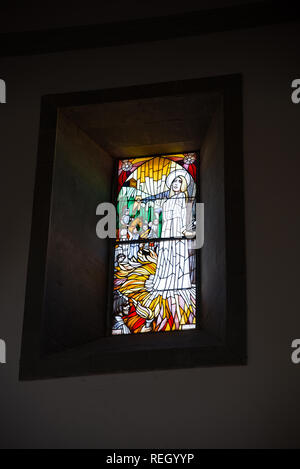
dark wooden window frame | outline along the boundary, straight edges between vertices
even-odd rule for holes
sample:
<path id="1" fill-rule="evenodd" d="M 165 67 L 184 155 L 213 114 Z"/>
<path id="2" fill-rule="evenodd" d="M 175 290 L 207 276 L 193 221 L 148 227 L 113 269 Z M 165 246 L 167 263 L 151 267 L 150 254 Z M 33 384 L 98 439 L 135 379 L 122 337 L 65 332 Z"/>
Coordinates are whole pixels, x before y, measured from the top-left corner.
<path id="1" fill-rule="evenodd" d="M 20 364 L 20 379 L 24 380 L 119 372 L 170 369 L 205 366 L 243 365 L 247 363 L 246 277 L 244 219 L 243 158 L 243 144 L 242 79 L 241 75 L 230 75 L 218 77 L 197 79 L 132 87 L 46 96 L 42 97 L 38 154 L 32 224 L 32 228 L 25 307 L 22 350 Z M 43 354 L 41 345 L 43 324 L 42 307 L 43 303 L 52 188 L 52 184 L 58 110 L 64 107 L 190 93 L 200 92 L 218 92 L 222 94 L 224 118 L 224 193 L 226 280 L 226 306 L 225 333 L 221 338 L 204 328 L 193 331 L 186 331 L 156 334 L 143 334 L 132 336 L 102 337 L 95 341 L 78 347 L 51 354 Z"/>

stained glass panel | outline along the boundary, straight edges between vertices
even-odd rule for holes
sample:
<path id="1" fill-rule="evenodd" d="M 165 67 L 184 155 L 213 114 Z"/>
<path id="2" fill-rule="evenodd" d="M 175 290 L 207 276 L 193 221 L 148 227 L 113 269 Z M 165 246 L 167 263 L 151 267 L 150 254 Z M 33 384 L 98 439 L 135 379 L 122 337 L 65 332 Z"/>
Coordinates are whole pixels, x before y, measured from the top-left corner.
<path id="1" fill-rule="evenodd" d="M 117 240 L 115 248 L 113 335 L 191 329 L 196 327 L 196 258 L 194 248 L 195 239 L 196 153 L 149 157 L 119 161 L 119 189 L 117 203 L 118 222 L 117 227 Z"/>

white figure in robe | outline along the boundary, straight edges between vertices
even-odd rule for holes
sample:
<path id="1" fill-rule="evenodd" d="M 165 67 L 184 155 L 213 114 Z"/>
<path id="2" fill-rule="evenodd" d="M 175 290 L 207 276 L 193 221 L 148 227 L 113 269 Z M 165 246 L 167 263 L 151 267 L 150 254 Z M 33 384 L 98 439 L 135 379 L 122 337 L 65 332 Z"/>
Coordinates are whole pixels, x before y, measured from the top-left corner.
<path id="1" fill-rule="evenodd" d="M 145 286 L 151 293 L 147 303 L 149 306 L 153 299 L 159 295 L 166 299 L 171 295 L 175 297 L 179 295 L 186 299 L 189 303 L 189 289 L 194 287 L 191 283 L 190 265 L 188 247 L 188 240 L 185 236 L 187 232 L 187 200 L 188 196 L 187 189 L 190 182 L 190 176 L 185 170 L 176 170 L 168 176 L 166 183 L 170 190 L 165 194 L 168 198 L 163 202 L 162 209 L 163 217 L 161 239 L 159 247 L 156 272 L 146 282 Z M 151 323 L 154 318 L 153 310 L 149 315 L 142 333 L 151 330 Z"/>
<path id="2" fill-rule="evenodd" d="M 189 174 L 180 169 L 169 175 L 166 182 L 170 189 L 169 198 L 165 200 L 162 206 L 163 219 L 162 224 L 161 242 L 159 248 L 156 272 L 153 279 L 153 290 L 162 292 L 168 290 L 178 290 L 191 288 L 189 259 L 188 252 L 188 243 L 187 239 L 183 239 L 186 228 L 186 218 L 187 188 L 190 181 Z M 164 238 L 178 238 L 174 240 L 163 241 Z"/>

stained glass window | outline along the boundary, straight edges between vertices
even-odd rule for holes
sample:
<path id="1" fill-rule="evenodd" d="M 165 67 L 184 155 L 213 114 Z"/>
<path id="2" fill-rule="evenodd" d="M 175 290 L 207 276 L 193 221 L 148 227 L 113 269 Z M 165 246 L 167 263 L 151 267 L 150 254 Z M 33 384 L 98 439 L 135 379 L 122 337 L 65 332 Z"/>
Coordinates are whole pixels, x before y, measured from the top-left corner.
<path id="1" fill-rule="evenodd" d="M 120 160 L 118 172 L 117 225 L 114 265 L 113 335 L 193 329 L 196 327 L 196 257 L 195 250 L 196 222 L 195 218 L 196 206 L 196 153 L 187 153 Z"/>

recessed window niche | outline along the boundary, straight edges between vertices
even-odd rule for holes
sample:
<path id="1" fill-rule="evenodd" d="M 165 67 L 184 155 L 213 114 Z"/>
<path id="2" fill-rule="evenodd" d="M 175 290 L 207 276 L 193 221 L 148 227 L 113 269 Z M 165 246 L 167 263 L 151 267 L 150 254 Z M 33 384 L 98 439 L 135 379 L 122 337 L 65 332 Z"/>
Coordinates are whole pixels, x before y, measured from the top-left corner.
<path id="1" fill-rule="evenodd" d="M 246 303 L 245 280 L 242 125 L 242 82 L 240 74 L 116 89 L 43 96 L 41 102 L 41 117 L 37 166 L 20 372 L 21 379 L 31 379 L 116 372 L 221 365 L 241 365 L 246 363 Z M 114 297 L 114 279 L 116 239 L 100 239 L 96 236 L 97 206 L 103 202 L 117 203 L 118 169 L 122 160 L 134 162 L 156 156 L 164 165 L 164 157 L 184 181 L 183 194 L 204 204 L 204 246 L 195 252 L 193 259 L 192 284 L 196 286 L 195 315 L 188 313 L 182 327 L 175 327 L 172 318 L 164 329 L 147 318 L 140 326 L 138 334 L 111 333 L 118 328 L 113 325 Z M 122 216 L 131 216 L 131 230 L 128 234 L 129 245 L 134 234 L 139 241 L 136 247 L 122 248 L 136 256 L 140 248 L 144 256 L 158 249 L 157 243 L 140 238 L 134 217 L 140 203 L 136 194 L 137 182 L 126 165 L 129 189 L 135 194 L 131 208 L 124 205 Z M 156 214 L 141 182 L 140 191 L 147 205 L 147 225 L 140 226 L 144 233 L 155 233 L 155 218 L 160 227 L 159 209 Z M 131 295 L 130 301 L 121 307 L 135 309 L 135 296 Z M 196 165 L 193 173 L 186 174 L 189 162 Z M 186 155 L 195 155 L 195 161 L 185 160 Z M 146 165 L 151 176 L 152 166 Z M 195 189 L 192 195 L 191 178 Z M 185 305 L 179 310 L 184 314 Z M 167 186 L 167 172 L 164 181 Z"/>

